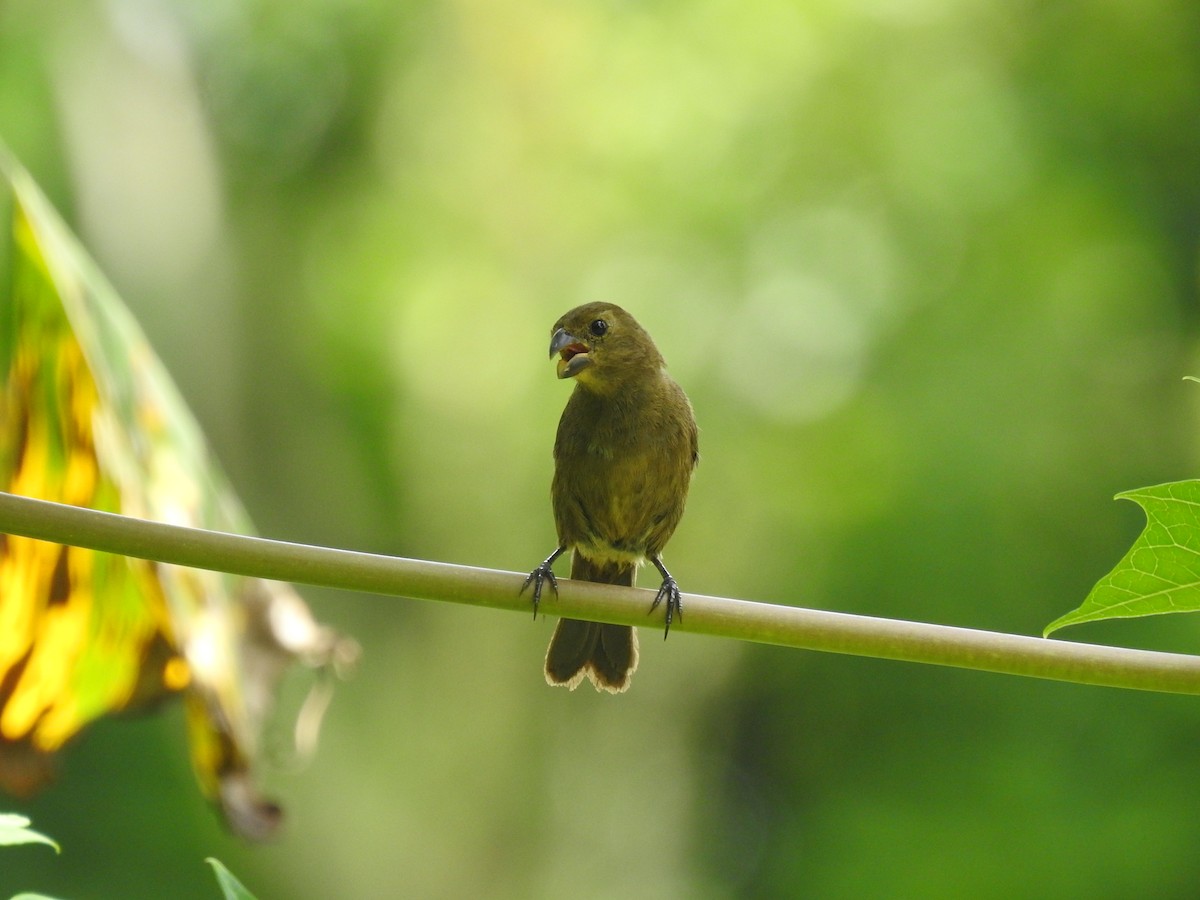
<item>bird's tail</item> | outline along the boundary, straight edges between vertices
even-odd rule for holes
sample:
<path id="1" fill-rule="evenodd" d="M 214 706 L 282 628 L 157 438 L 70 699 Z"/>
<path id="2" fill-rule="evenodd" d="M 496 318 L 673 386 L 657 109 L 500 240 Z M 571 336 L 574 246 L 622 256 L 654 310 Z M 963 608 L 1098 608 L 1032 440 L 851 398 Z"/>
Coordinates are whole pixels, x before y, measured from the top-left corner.
<path id="1" fill-rule="evenodd" d="M 631 627 L 563 618 L 559 620 L 547 651 L 545 666 L 546 681 L 552 685 L 562 685 L 574 690 L 586 676 L 598 690 L 619 694 L 627 689 L 638 663 L 638 647 L 636 633 Z M 633 586 L 636 566 L 627 563 L 611 564 L 596 563 L 575 552 L 572 558 L 571 579 L 627 586 Z"/>

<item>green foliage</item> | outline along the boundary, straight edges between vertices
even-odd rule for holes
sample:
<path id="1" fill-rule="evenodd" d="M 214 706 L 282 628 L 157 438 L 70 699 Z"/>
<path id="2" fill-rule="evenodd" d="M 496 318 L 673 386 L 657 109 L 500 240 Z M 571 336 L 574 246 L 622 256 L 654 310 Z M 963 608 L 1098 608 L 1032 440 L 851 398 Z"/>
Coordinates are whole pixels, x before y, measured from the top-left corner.
<path id="1" fill-rule="evenodd" d="M 40 843 L 53 847 L 57 854 L 62 850 L 55 841 L 29 828 L 30 820 L 25 816 L 14 814 L 0 813 L 0 846 L 14 846 L 23 844 Z M 12 896 L 11 900 L 55 900 L 46 895 L 25 892 Z"/>
<path id="2" fill-rule="evenodd" d="M 1050 623 L 1043 633 L 1047 635 L 1065 626 L 1113 618 L 1200 611 L 1200 480 L 1188 480 L 1123 492 L 1116 498 L 1132 500 L 1141 506 L 1147 517 L 1146 528 L 1113 570 L 1097 583 L 1081 606 Z"/>
<path id="3" fill-rule="evenodd" d="M 1029 634 L 1077 604 L 1132 542 L 1108 498 L 1120 487 L 1174 481 L 1196 461 L 1195 389 L 1177 383 L 1196 353 L 1196 216 L 1200 203 L 1200 4 L 925 0 L 915 3 L 565 3 L 537 0 L 474 4 L 307 0 L 296 4 L 206 3 L 0 4 L 0 129 L 117 285 L 188 399 L 263 532 L 276 537 L 514 570 L 534 566 L 554 532 L 549 510 L 550 447 L 565 394 L 544 357 L 549 325 L 576 302 L 610 298 L 639 315 L 697 408 L 702 460 L 668 563 L 684 590 Z M 628 704 L 552 692 L 540 679 L 550 620 L 315 591 L 341 626 L 363 636 L 370 668 L 338 702 L 314 769 L 282 785 L 300 814 L 270 851 L 250 854 L 222 835 L 193 795 L 174 720 L 139 720 L 97 729 L 31 815 L 47 833 L 87 835 L 55 862 L 55 884 L 39 880 L 44 851 L 6 853 L 0 896 L 17 880 L 65 897 L 212 900 L 211 877 L 196 862 L 217 855 L 268 897 L 561 896 L 1104 898 L 1195 895 L 1200 825 L 1192 795 L 1200 714 L 1195 698 L 1105 690 L 679 636 L 648 650 Z M 1189 618 L 1156 615 L 1121 623 L 1144 647 L 1195 650 Z"/>
<path id="4" fill-rule="evenodd" d="M 226 900 L 255 900 L 254 895 L 248 891 L 234 875 L 217 859 L 210 857 L 206 860 L 213 868 Z"/>
<path id="5" fill-rule="evenodd" d="M 54 848 L 56 852 L 61 852 L 59 845 L 51 839 L 29 828 L 30 820 L 23 816 L 15 814 L 0 814 L 0 846 L 10 846 L 34 843 L 40 843 L 48 845 Z"/>
<path id="6" fill-rule="evenodd" d="M 29 828 L 31 822 L 27 817 L 17 814 L 0 813 L 0 846 L 13 846 L 23 844 L 40 843 L 52 846 L 56 852 L 61 852 L 59 845 L 53 840 Z M 210 857 L 205 860 L 212 866 L 225 900 L 255 900 L 254 895 L 246 889 L 236 877 L 217 859 Z M 10 900 L 55 900 L 46 895 L 24 892 L 13 896 Z"/>

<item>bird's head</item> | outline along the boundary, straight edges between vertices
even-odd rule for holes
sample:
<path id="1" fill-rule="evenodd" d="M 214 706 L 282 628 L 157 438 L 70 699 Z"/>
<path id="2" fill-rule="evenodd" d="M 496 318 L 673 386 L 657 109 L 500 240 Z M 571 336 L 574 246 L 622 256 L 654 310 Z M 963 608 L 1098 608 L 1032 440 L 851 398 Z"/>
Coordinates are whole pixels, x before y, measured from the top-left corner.
<path id="1" fill-rule="evenodd" d="M 650 337 L 630 314 L 614 304 L 596 302 L 580 306 L 563 315 L 553 326 L 549 354 L 551 358 L 558 354 L 557 372 L 559 378 L 576 378 L 579 383 L 592 390 L 604 392 L 644 373 L 660 371 L 664 364 L 663 359 Z"/>

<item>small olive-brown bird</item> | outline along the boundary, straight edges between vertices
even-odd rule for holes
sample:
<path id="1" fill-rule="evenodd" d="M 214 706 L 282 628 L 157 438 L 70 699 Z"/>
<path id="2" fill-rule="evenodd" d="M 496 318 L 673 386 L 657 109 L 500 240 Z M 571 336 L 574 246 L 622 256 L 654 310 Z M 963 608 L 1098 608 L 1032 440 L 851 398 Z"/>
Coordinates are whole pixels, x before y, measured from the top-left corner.
<path id="1" fill-rule="evenodd" d="M 558 593 L 552 563 L 566 551 L 573 550 L 571 579 L 633 586 L 637 567 L 649 559 L 664 579 L 650 609 L 665 601 L 666 632 L 675 616 L 682 618 L 679 588 L 660 557 L 682 516 L 693 470 L 698 460 L 698 432 L 690 402 L 682 389 L 667 373 L 664 360 L 648 333 L 621 307 L 607 303 L 590 303 L 571 310 L 553 324 L 549 356 L 558 355 L 557 377 L 576 381 L 560 421 L 554 448 L 555 469 L 551 493 L 559 547 L 526 578 L 522 592 L 531 585 L 535 617 L 545 582 Z M 547 652 L 544 672 L 549 683 L 575 689 L 586 675 L 599 691 L 625 692 L 639 660 L 634 628 L 565 618 L 558 622 Z"/>

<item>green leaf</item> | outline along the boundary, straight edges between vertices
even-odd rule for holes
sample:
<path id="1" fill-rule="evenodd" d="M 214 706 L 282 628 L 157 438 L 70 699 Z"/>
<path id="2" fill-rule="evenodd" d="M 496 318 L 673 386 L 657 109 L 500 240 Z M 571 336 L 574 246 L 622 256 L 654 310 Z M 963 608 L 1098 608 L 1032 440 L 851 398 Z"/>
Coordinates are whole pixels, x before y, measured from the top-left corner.
<path id="1" fill-rule="evenodd" d="M 1200 480 L 1189 480 L 1122 492 L 1116 498 L 1132 500 L 1141 506 L 1147 517 L 1146 527 L 1131 548 L 1114 569 L 1097 583 L 1081 606 L 1050 623 L 1043 632 L 1045 636 L 1064 626 L 1112 618 L 1200 611 Z"/>
<path id="2" fill-rule="evenodd" d="M 53 840 L 29 828 L 30 820 L 23 816 L 15 814 L 0 814 L 0 846 L 9 846 L 33 843 L 40 843 L 48 845 L 54 848 L 56 852 L 61 852 L 59 845 Z"/>
<path id="3" fill-rule="evenodd" d="M 205 859 L 214 869 L 219 884 L 226 900 L 256 900 L 253 894 L 248 891 L 241 883 L 219 860 L 210 857 Z"/>

